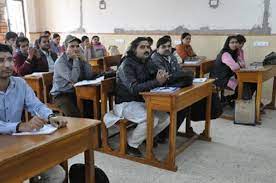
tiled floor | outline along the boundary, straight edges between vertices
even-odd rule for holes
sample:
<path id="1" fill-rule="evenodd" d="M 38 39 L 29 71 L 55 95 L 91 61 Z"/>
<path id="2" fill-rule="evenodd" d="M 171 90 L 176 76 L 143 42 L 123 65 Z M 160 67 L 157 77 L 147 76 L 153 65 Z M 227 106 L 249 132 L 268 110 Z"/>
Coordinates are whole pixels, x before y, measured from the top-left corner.
<path id="1" fill-rule="evenodd" d="M 97 165 L 105 171 L 109 178 L 111 183 L 190 183 L 276 183 L 276 111 L 266 110 L 267 114 L 262 117 L 263 124 L 259 126 L 249 126 L 235 125 L 230 121 L 219 119 L 212 121 L 211 135 L 213 139 L 213 142 L 197 141 L 177 157 L 178 172 L 173 172 L 163 170 L 146 165 L 114 157 L 100 153 L 95 152 L 95 161 Z M 204 122 L 198 122 L 192 124 L 196 131 L 199 132 L 204 128 Z M 70 164 L 79 162 L 83 162 L 83 155 L 78 155 L 70 160 Z M 159 146 L 156 150 L 161 154 L 165 150 L 164 146 Z"/>

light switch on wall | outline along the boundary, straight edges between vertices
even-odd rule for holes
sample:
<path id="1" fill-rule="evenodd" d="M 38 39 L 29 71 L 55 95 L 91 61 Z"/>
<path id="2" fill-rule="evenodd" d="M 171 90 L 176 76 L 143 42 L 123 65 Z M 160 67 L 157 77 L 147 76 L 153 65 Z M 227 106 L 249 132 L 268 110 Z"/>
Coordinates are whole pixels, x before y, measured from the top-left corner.
<path id="1" fill-rule="evenodd" d="M 263 41 L 255 41 L 253 44 L 254 47 L 268 47 L 269 46 L 269 42 Z"/>

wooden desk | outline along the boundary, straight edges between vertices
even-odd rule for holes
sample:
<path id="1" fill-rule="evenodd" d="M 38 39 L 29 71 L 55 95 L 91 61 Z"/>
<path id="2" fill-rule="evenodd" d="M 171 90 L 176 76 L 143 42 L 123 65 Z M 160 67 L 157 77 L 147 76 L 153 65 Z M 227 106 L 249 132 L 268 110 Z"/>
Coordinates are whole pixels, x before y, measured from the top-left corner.
<path id="1" fill-rule="evenodd" d="M 85 152 L 86 182 L 89 183 L 94 183 L 94 151 L 93 153 L 95 137 L 95 127 L 100 124 L 100 121 L 88 119 L 70 118 L 65 118 L 68 120 L 68 124 L 66 128 L 63 128 L 50 135 L 32 136 L 16 136 L 0 135 L 0 183 L 18 183 L 37 175 L 58 164 L 82 152 Z"/>
<path id="2" fill-rule="evenodd" d="M 255 83 L 257 84 L 256 103 L 256 107 L 255 105 L 256 111 L 256 122 L 260 122 L 260 108 L 262 92 L 262 83 L 266 81 L 275 76 L 276 76 L 276 72 L 274 72 L 275 70 L 270 66 L 266 66 L 262 69 L 260 69 L 253 71 L 238 71 L 236 72 L 238 80 L 238 99 L 241 99 L 243 91 L 243 83 L 247 82 L 250 83 Z M 275 97 L 272 101 L 273 102 L 275 101 Z M 274 98 L 275 96 L 275 90 L 274 92 Z"/>
<path id="3" fill-rule="evenodd" d="M 147 92 L 141 93 L 145 99 L 147 111 L 147 135 L 146 160 L 145 162 L 149 164 L 157 167 L 175 171 L 177 170 L 175 163 L 176 156 L 184 150 L 190 145 L 199 137 L 204 140 L 211 141 L 210 132 L 210 115 L 211 107 L 212 87 L 213 79 L 210 79 L 204 83 L 194 84 L 193 86 L 187 87 L 173 93 L 159 93 Z M 205 128 L 202 134 L 194 136 L 184 143 L 180 148 L 176 149 L 176 124 L 177 112 L 204 98 L 207 98 L 206 111 L 206 119 Z M 169 152 L 167 157 L 164 162 L 160 162 L 155 159 L 153 152 L 153 111 L 155 110 L 162 111 L 170 113 L 170 119 L 169 142 Z"/>
<path id="4" fill-rule="evenodd" d="M 180 64 L 182 68 L 187 69 L 189 69 L 195 71 L 196 75 L 196 77 L 200 77 L 200 78 L 204 77 L 204 75 L 210 72 L 213 67 L 214 63 L 214 60 L 208 60 L 204 59 L 206 60 L 201 60 L 200 62 L 193 64 L 190 63 L 188 64 L 184 62 L 183 64 Z"/>
<path id="5" fill-rule="evenodd" d="M 83 115 L 83 100 L 88 100 L 93 101 L 93 115 L 95 119 L 100 119 L 100 102 L 99 104 L 100 98 L 100 84 L 95 84 L 91 85 L 88 85 L 75 87 L 76 94 L 77 98 L 77 105 L 82 115 Z"/>
<path id="6" fill-rule="evenodd" d="M 39 99 L 43 102 L 44 101 L 43 92 L 43 87 L 42 76 L 37 76 L 28 75 L 24 76 L 25 81 L 26 81 L 36 94 Z"/>
<path id="7" fill-rule="evenodd" d="M 103 72 L 104 68 L 103 64 L 103 60 L 104 58 L 102 57 L 100 58 L 94 58 L 88 61 L 88 62 L 91 66 L 92 67 L 92 71 L 95 73 L 99 73 Z"/>

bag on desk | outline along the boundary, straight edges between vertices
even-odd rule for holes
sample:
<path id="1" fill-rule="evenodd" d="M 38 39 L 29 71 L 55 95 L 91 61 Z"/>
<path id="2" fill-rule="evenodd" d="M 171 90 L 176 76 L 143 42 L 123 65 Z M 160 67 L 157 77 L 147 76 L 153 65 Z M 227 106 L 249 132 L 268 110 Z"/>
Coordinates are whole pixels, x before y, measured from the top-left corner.
<path id="1" fill-rule="evenodd" d="M 207 102 L 206 98 L 203 99 L 195 103 L 191 106 L 191 120 L 194 121 L 202 121 L 206 119 L 206 102 Z M 223 107 L 222 107 L 220 99 L 217 92 L 213 92 L 212 94 L 211 103 L 211 119 L 216 119 L 220 117 L 223 112 Z"/>
<path id="2" fill-rule="evenodd" d="M 274 52 L 272 52 L 266 56 L 265 57 L 264 62 L 263 60 L 263 65 L 276 65 L 276 53 Z"/>
<path id="3" fill-rule="evenodd" d="M 178 87 L 182 88 L 184 87 L 191 86 L 193 83 L 194 76 L 192 75 L 194 75 L 192 71 L 181 71 L 173 73 L 172 74 L 169 79 L 167 83 L 166 82 L 167 86 L 174 87 Z"/>
<path id="4" fill-rule="evenodd" d="M 235 115 L 234 124 L 254 125 L 256 125 L 255 120 L 255 99 L 250 99 L 252 100 L 236 100 L 235 105 Z"/>

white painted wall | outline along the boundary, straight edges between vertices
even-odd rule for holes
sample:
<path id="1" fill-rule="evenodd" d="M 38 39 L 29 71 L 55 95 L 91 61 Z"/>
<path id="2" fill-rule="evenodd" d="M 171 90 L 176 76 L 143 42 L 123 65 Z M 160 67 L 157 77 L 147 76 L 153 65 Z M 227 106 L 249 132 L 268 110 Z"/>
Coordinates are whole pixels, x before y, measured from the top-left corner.
<path id="1" fill-rule="evenodd" d="M 216 9 L 209 8 L 208 0 L 141 0 L 137 1 L 131 0 L 105 0 L 107 4 L 107 10 L 99 10 L 99 0 L 83 0 L 84 14 L 84 26 L 86 32 L 111 33 L 117 28 L 148 30 L 162 29 L 167 30 L 174 29 L 181 24 L 190 29 L 197 29 L 204 26 L 208 26 L 213 29 L 250 29 L 255 25 L 261 25 L 263 14 L 263 0 L 220 0 L 220 6 Z M 36 8 L 28 8 L 29 28 L 30 32 L 37 32 L 49 29 L 55 32 L 69 32 L 79 28 L 79 0 L 26 0 L 31 4 L 35 1 Z M 271 12 L 270 23 L 273 29 L 273 33 L 276 33 L 276 24 L 273 25 L 273 20 L 276 21 L 276 14 L 272 13 L 276 11 L 276 0 L 271 0 Z"/>

